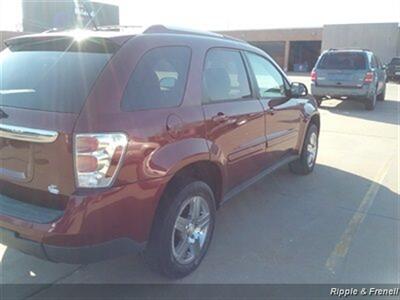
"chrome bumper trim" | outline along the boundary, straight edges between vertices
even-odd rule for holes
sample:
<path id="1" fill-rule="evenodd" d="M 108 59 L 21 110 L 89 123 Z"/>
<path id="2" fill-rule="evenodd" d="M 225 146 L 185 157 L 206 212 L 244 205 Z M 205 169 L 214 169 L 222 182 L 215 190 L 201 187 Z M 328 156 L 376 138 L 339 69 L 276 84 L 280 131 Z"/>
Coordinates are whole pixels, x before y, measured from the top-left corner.
<path id="1" fill-rule="evenodd" d="M 9 125 L 4 124 L 0 124 L 0 137 L 10 139 L 29 142 L 38 143 L 51 143 L 56 140 L 58 136 L 58 132 L 54 131 L 45 130 Z"/>

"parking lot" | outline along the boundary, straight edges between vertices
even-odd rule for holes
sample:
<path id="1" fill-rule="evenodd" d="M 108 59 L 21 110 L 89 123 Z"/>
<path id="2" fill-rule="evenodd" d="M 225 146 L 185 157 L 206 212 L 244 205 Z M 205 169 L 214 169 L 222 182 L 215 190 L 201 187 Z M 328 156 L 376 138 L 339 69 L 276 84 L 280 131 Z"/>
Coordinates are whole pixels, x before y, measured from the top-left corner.
<path id="1" fill-rule="evenodd" d="M 400 283 L 400 205 L 399 200 L 400 86 L 390 83 L 387 87 L 386 101 L 377 103 L 375 111 L 366 111 L 361 103 L 332 100 L 323 102 L 321 109 L 321 122 L 320 147 L 315 171 L 309 176 L 295 176 L 285 167 L 257 183 L 228 202 L 218 211 L 216 230 L 210 249 L 199 269 L 178 283 Z M 89 265 L 76 265 L 56 264 L 40 260 L 1 246 L 1 283 L 43 283 L 47 287 L 30 285 L 19 288 L 15 296 L 22 299 L 30 296 L 39 299 L 51 290 L 52 284 L 65 283 L 167 283 L 172 282 L 150 271 L 140 255 L 131 255 Z M 309 84 L 307 77 L 292 77 L 293 81 L 300 81 Z"/>

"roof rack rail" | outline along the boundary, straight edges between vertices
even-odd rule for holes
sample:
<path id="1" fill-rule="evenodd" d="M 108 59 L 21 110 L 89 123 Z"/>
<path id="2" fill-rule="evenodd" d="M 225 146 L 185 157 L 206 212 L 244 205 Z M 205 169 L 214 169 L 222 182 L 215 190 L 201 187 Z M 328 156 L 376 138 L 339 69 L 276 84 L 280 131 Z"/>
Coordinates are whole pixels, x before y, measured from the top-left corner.
<path id="1" fill-rule="evenodd" d="M 218 33 L 205 31 L 201 31 L 183 28 L 166 26 L 164 25 L 154 25 L 147 28 L 147 29 L 142 32 L 145 34 L 163 33 L 176 34 L 187 34 L 194 35 L 211 37 L 215 38 L 226 39 L 239 42 L 246 43 L 248 43 L 246 41 L 238 39 L 225 35 L 220 34 Z"/>
<path id="2" fill-rule="evenodd" d="M 124 25 L 98 25 L 96 28 L 94 27 L 80 28 L 82 27 L 73 28 L 69 27 L 59 28 L 56 27 L 47 29 L 41 33 L 48 33 L 65 31 L 76 30 L 82 30 L 103 31 L 119 31 L 131 29 L 143 28 L 143 26 L 135 25 L 130 26 Z"/>
<path id="3" fill-rule="evenodd" d="M 140 33 L 147 34 L 185 34 L 201 36 L 210 37 L 228 40 L 248 44 L 248 42 L 244 40 L 226 35 L 218 33 L 205 31 L 194 30 L 185 28 L 165 26 L 166 25 L 153 25 L 144 30 L 144 26 L 137 25 L 98 25 L 95 27 L 85 28 L 81 28 L 82 30 L 105 31 L 127 31 L 136 29 L 140 29 Z M 72 28 L 50 28 L 42 33 L 49 33 L 70 30 L 75 30 Z"/>
<path id="4" fill-rule="evenodd" d="M 142 33 L 161 33 L 182 34 L 188 34 L 204 36 L 219 37 L 224 37 L 220 34 L 210 32 L 193 30 L 184 28 L 166 26 L 164 25 L 153 25 L 149 27 Z"/>
<path id="5" fill-rule="evenodd" d="M 349 50 L 354 50 L 367 51 L 371 51 L 370 49 L 359 47 L 342 47 L 340 48 L 331 48 L 327 50 L 330 51 L 334 51 Z"/>
<path id="6" fill-rule="evenodd" d="M 68 29 L 66 28 L 58 28 L 54 27 L 54 28 L 47 29 L 41 33 L 50 33 L 64 31 Z"/>
<path id="7" fill-rule="evenodd" d="M 132 29 L 143 28 L 143 26 L 137 25 L 102 25 L 100 26 L 98 25 L 96 30 L 99 31 L 116 31 L 127 30 Z"/>

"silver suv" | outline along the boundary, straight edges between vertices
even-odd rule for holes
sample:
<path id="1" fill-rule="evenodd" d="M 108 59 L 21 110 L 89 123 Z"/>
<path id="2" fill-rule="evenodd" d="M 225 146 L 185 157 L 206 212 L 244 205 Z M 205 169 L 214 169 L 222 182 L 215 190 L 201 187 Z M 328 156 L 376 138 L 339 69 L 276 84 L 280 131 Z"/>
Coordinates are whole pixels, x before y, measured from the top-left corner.
<path id="1" fill-rule="evenodd" d="M 328 99 L 332 98 L 360 100 L 364 103 L 367 110 L 374 110 L 375 106 L 377 100 L 383 101 L 385 99 L 386 83 L 386 73 L 385 68 L 375 54 L 368 50 L 343 50 L 331 49 L 322 53 L 317 62 L 311 74 L 311 91 L 320 106 L 323 99 Z"/>

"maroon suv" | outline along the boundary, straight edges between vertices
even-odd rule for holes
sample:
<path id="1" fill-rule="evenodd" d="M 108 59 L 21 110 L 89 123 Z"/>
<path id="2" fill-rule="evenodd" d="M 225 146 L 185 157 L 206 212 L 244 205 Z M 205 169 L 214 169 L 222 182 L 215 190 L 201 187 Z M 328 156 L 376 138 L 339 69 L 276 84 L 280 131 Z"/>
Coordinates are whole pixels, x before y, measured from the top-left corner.
<path id="1" fill-rule="evenodd" d="M 221 204 L 278 167 L 288 164 L 293 172 L 305 175 L 313 170 L 317 154 L 320 119 L 315 102 L 302 83 L 291 83 L 273 60 L 262 51 L 244 42 L 216 34 L 185 31 L 161 26 L 154 26 L 137 34 L 120 32 L 88 31 L 55 32 L 19 37 L 7 41 L 7 47 L 0 55 L 0 203 L 1 207 L 0 222 L 2 243 L 53 262 L 84 263 L 145 249 L 145 255 L 151 266 L 170 277 L 186 276 L 199 265 L 209 246 L 215 225 L 215 211 Z"/>

